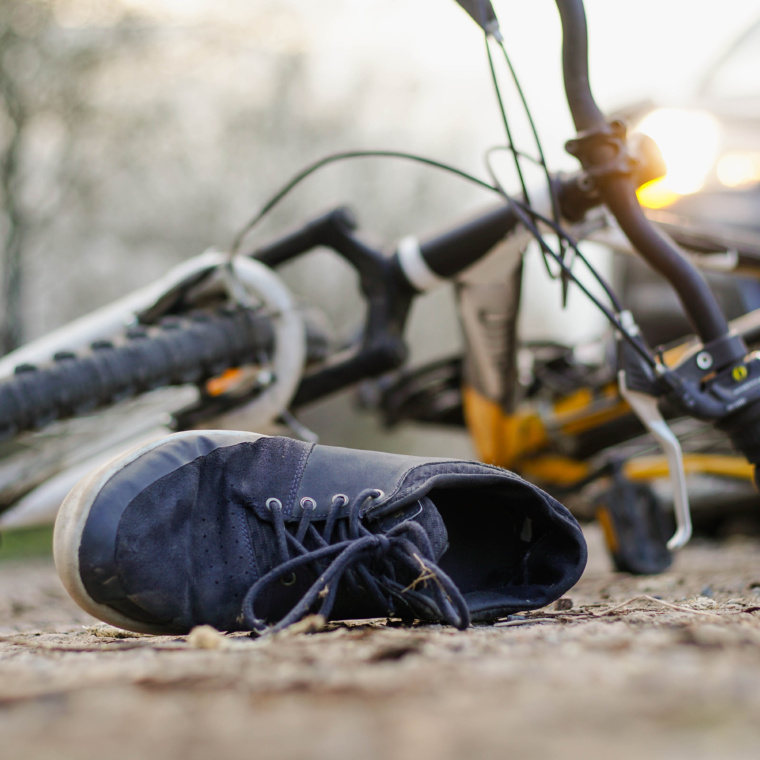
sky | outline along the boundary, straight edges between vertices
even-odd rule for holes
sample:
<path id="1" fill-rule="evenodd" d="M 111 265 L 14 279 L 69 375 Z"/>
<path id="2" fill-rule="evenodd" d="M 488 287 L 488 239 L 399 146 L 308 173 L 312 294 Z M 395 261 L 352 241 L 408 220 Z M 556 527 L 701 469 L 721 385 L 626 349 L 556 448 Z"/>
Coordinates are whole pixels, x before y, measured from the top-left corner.
<path id="1" fill-rule="evenodd" d="M 454 0 L 220 0 L 56 0 L 62 20 L 72 25 L 116 19 L 118 8 L 134 9 L 160 20 L 186 24 L 209 22 L 224 24 L 257 42 L 257 29 L 244 24 L 247 16 L 252 22 L 261 18 L 262 10 L 291 20 L 290 29 L 284 23 L 277 34 L 266 33 L 268 44 L 321 45 L 334 50 L 365 48 L 378 52 L 404 48 L 443 72 L 462 62 L 462 54 L 477 41 L 477 31 L 464 32 L 467 17 Z M 747 24 L 760 18 L 760 0 L 603 0 L 586 0 L 585 5 L 589 22 L 595 87 L 603 98 L 625 89 L 642 88 L 676 91 Z M 551 76 L 558 42 L 557 12 L 553 0 L 492 0 L 514 56 L 531 60 L 532 73 L 538 80 Z M 537 57 L 543 48 L 549 56 L 542 65 Z"/>
<path id="2" fill-rule="evenodd" d="M 752 20 L 760 19 L 759 0 L 628 0 L 586 0 L 585 5 L 590 29 L 592 63 L 604 61 L 606 65 L 595 67 L 595 84 L 601 95 L 630 87 L 655 87 L 664 91 L 690 78 L 692 71 L 718 53 L 729 40 Z M 121 0 L 122 5 L 188 24 L 212 18 L 238 26 L 242 17 L 259 14 L 262 8 L 289 14 L 309 28 L 303 35 L 332 48 L 403 46 L 437 58 L 442 49 L 464 46 L 463 13 L 453 0 L 223 0 Z M 550 52 L 557 46 L 558 30 L 556 7 L 552 0 L 493 0 L 503 30 L 516 56 L 529 56 L 544 47 Z M 438 59 L 435 65 L 446 70 L 460 55 L 449 55 L 445 61 Z M 89 5 L 80 1 L 71 5 L 80 7 Z M 636 67 L 625 65 L 634 58 Z"/>
<path id="3" fill-rule="evenodd" d="M 490 93 L 480 32 L 454 0 L 56 0 L 61 20 L 70 25 L 104 22 L 118 18 L 117 8 L 135 9 L 161 23 L 198 26 L 212 23 L 237 44 L 304 51 L 310 56 L 311 80 L 325 109 L 338 100 L 354 69 L 371 67 L 400 82 L 406 75 L 420 90 L 418 97 L 435 104 L 435 111 L 418 117 L 432 121 L 445 119 L 470 130 L 482 98 Z M 596 97 L 605 110 L 650 97 L 672 104 L 688 96 L 699 76 L 749 23 L 760 19 L 760 0 L 586 0 L 591 56 L 591 81 Z M 560 73 L 560 28 L 554 0 L 493 0 L 510 53 L 529 97 L 529 102 L 550 142 L 570 136 L 569 116 L 557 105 L 564 101 Z M 443 114 L 435 99 L 443 93 L 458 97 L 457 113 Z"/>
<path id="4" fill-rule="evenodd" d="M 479 31 L 453 0 L 182 0 L 120 0 L 124 5 L 178 24 L 226 24 L 230 34 L 257 45 L 305 49 L 311 57 L 312 79 L 326 108 L 338 99 L 342 82 L 351 76 L 353 66 L 375 66 L 391 77 L 408 75 L 418 83 L 419 95 L 437 105 L 428 115 L 416 114 L 422 121 L 448 119 L 471 131 L 480 100 L 490 92 Z M 688 96 L 699 76 L 749 23 L 760 18 L 760 0 L 586 0 L 591 56 L 591 81 L 596 97 L 605 110 L 650 97 L 672 104 Z M 572 131 L 567 114 L 556 104 L 564 102 L 559 66 L 560 32 L 555 3 L 551 0 L 493 0 L 511 55 L 529 97 L 529 102 L 549 142 L 562 142 Z M 442 114 L 436 100 L 442 93 L 457 93 L 457 113 Z M 87 0 L 69 0 L 81 17 Z M 266 25 L 261 24 L 262 12 L 270 18 Z M 91 8 L 100 8 L 94 0 L 89 0 Z"/>

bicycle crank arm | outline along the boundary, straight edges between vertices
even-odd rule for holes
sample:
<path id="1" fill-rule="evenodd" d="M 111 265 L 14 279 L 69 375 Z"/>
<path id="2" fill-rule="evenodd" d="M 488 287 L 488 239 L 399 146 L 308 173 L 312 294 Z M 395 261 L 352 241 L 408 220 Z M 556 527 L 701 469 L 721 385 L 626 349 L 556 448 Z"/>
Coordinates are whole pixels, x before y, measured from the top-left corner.
<path id="1" fill-rule="evenodd" d="M 674 493 L 674 510 L 676 521 L 676 531 L 667 543 L 667 547 L 672 550 L 681 548 L 687 544 L 692 534 L 692 525 L 681 445 L 660 412 L 656 397 L 628 388 L 626 380 L 626 372 L 622 369 L 618 375 L 620 393 L 645 427 L 659 443 L 667 459 L 670 478 Z"/>

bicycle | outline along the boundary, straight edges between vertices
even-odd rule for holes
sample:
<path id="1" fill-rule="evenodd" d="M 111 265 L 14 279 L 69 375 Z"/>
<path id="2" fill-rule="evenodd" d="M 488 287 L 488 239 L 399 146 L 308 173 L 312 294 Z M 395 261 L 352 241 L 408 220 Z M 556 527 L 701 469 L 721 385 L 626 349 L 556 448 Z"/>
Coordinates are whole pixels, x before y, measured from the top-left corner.
<path id="1" fill-rule="evenodd" d="M 289 412 L 368 378 L 384 378 L 381 407 L 389 419 L 465 422 L 483 460 L 512 468 L 569 497 L 612 477 L 614 499 L 596 494 L 596 506 L 618 567 L 636 572 L 657 572 L 669 564 L 669 550 L 684 546 L 692 532 L 682 449 L 665 418 L 697 419 L 722 432 L 749 463 L 738 471 L 731 456 L 732 477 L 748 480 L 760 458 L 760 359 L 748 350 L 745 339 L 757 340 L 758 311 L 730 326 L 697 268 L 645 217 L 635 198 L 635 187 L 661 171 L 648 145 L 633 154 L 621 122 L 608 123 L 594 102 L 588 83 L 585 17 L 581 0 L 557 0 L 564 35 L 563 64 L 567 95 L 578 136 L 567 145 L 582 167 L 573 175 L 550 176 L 537 141 L 544 186 L 535 190 L 526 186 L 501 99 L 507 141 L 522 185 L 520 198 L 507 192 L 490 166 L 490 182 L 457 172 L 497 195 L 500 203 L 470 220 L 424 241 L 406 237 L 390 257 L 362 242 L 350 211 L 339 208 L 272 242 L 244 251 L 244 241 L 259 220 L 296 184 L 328 162 L 362 156 L 417 157 L 381 151 L 340 154 L 311 165 L 284 187 L 239 235 L 230 254 L 211 252 L 184 264 L 153 285 L 0 360 L 0 431 L 9 449 L 0 466 L 0 496 L 6 509 L 27 514 L 54 505 L 85 470 L 138 439 L 165 431 L 233 424 L 243 408 L 255 429 L 283 415 L 297 434 L 306 435 Z M 516 331 L 522 257 L 528 241 L 537 241 L 545 260 L 553 262 L 566 289 L 571 281 L 596 303 L 616 332 L 618 376 L 583 369 L 552 346 L 534 346 L 531 385 L 520 385 Z M 631 314 L 577 248 L 576 240 L 622 230 L 641 255 L 671 282 L 698 337 L 668 352 L 648 348 Z M 274 269 L 320 246 L 330 247 L 355 269 L 368 310 L 360 338 L 338 351 L 311 317 L 304 319 Z M 403 329 L 416 296 L 454 279 L 467 350 L 462 360 L 388 380 L 408 359 Z M 628 485 L 634 477 L 647 481 L 662 462 L 635 471 L 623 446 L 646 431 L 662 445 L 673 485 L 677 531 L 668 539 L 659 504 Z M 501 49 L 513 73 L 490 2 L 457 0 L 483 29 L 496 85 L 491 48 Z M 581 263 L 598 278 L 610 305 L 590 293 L 573 271 Z M 107 415 L 85 416 L 93 410 L 114 409 L 129 402 L 130 424 L 112 428 Z M 552 401 L 551 425 L 533 403 L 544 393 Z M 557 391 L 545 379 L 550 372 L 576 385 Z M 721 249 L 721 241 L 702 233 L 698 245 Z M 450 394 L 461 384 L 462 412 Z M 91 428 L 104 426 L 108 435 L 96 437 Z M 173 416 L 165 426 L 159 418 L 168 411 Z M 561 450 L 576 444 L 572 457 Z M 552 248 L 547 233 L 559 238 Z"/>

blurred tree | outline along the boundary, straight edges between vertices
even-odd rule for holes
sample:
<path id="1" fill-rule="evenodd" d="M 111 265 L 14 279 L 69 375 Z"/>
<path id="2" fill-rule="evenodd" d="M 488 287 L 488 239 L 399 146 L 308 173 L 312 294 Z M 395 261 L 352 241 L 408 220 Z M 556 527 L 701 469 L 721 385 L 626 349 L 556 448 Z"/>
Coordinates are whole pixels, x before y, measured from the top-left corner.
<path id="1" fill-rule="evenodd" d="M 184 5 L 166 0 L 0 0 L 0 158 L 3 174 L 0 192 L 0 294 L 3 300 L 0 342 L 5 351 L 22 340 L 30 340 L 163 274 L 169 266 L 215 244 L 228 244 L 236 230 L 279 186 L 305 164 L 336 149 L 377 147 L 410 150 L 451 159 L 470 143 L 467 132 L 439 115 L 452 112 L 448 87 L 421 98 L 426 68 L 406 64 L 400 48 L 390 57 L 364 45 L 341 46 L 346 34 L 340 19 L 353 30 L 364 17 L 358 8 L 350 19 L 343 18 L 353 2 L 336 0 L 316 10 L 309 0 L 281 0 L 277 3 L 234 1 L 218 6 L 210 0 Z M 297 190 L 247 242 L 253 246 L 265 236 L 350 199 L 361 214 L 363 226 L 388 241 L 413 229 L 431 228 L 467 201 L 469 188 L 424 169 L 399 162 L 363 161 L 328 169 Z M 319 256 L 288 275 L 292 285 L 311 301 L 326 307 L 342 331 L 352 333 L 359 304 L 351 274 Z M 403 2 L 395 2 L 396 19 L 406 13 Z M 371 24 L 364 33 L 374 38 L 378 33 Z"/>
<path id="2" fill-rule="evenodd" d="M 22 38 L 13 26 L 19 12 L 17 0 L 1 0 L 0 5 L 0 102 L 3 131 L 0 158 L 0 187 L 2 191 L 3 216 L 1 225 L 3 245 L 2 254 L 2 290 L 3 318 L 0 324 L 0 351 L 5 354 L 21 343 L 21 301 L 22 255 L 28 222 L 18 193 L 22 139 L 28 120 L 28 106 L 18 75 L 20 49 L 23 45 Z"/>
<path id="3" fill-rule="evenodd" d="M 70 147 L 77 139 L 79 127 L 88 108 L 88 97 L 82 82 L 115 50 L 141 39 L 127 15 L 114 15 L 118 3 L 106 1 L 97 4 L 101 14 L 111 8 L 108 24 L 67 27 L 60 21 L 73 6 L 65 0 L 0 0 L 0 242 L 2 258 L 0 265 L 0 295 L 3 304 L 0 326 L 0 350 L 4 353 L 18 346 L 25 339 L 24 306 L 27 253 L 32 233 L 45 227 L 60 209 L 64 187 L 71 182 L 75 173 Z"/>

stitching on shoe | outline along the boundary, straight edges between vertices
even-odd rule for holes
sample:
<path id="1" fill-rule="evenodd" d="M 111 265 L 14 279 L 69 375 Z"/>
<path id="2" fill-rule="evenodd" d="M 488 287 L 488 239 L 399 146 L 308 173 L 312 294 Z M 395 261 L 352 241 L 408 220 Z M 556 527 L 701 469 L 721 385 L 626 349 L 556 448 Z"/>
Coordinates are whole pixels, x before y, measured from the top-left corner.
<path id="1" fill-rule="evenodd" d="M 459 464 L 462 460 L 444 460 L 433 463 L 426 462 L 413 466 L 399 475 L 393 488 L 385 493 L 376 505 L 368 511 L 374 511 L 375 508 L 379 509 L 388 505 L 392 502 L 395 497 L 402 497 L 406 493 L 410 493 L 415 490 L 413 486 L 409 486 L 405 492 L 402 487 L 408 480 L 412 473 L 423 468 L 428 467 L 432 464 L 438 465 L 443 464 Z"/>
<path id="2" fill-rule="evenodd" d="M 433 462 L 425 462 L 414 466 L 402 473 L 391 491 L 387 492 L 382 502 L 383 506 L 391 502 L 394 497 L 403 497 L 419 489 L 419 483 L 413 485 L 408 482 L 413 473 L 424 468 L 435 467 L 437 471 L 431 476 L 451 474 L 482 475 L 494 473 L 502 474 L 510 472 L 497 467 L 475 463 L 466 462 L 461 460 L 441 460 Z M 437 470 L 442 465 L 454 465 L 453 468 L 442 471 Z M 491 472 L 487 473 L 480 471 L 481 467 L 487 467 Z M 404 484 L 408 487 L 403 488 Z"/>
<path id="3" fill-rule="evenodd" d="M 244 506 L 237 513 L 237 518 L 242 530 L 246 546 L 246 552 L 257 577 L 261 575 L 261 570 L 258 564 L 254 550 L 253 542 L 253 538 L 249 522 L 246 518 L 246 512 Z"/>
<path id="4" fill-rule="evenodd" d="M 286 514 L 291 515 L 293 511 L 294 502 L 301 484 L 303 477 L 307 460 L 314 448 L 316 444 L 312 443 L 303 452 L 299 461 L 297 472 L 297 476 L 293 481 L 291 488 L 288 494 L 287 501 Z"/>
<path id="5" fill-rule="evenodd" d="M 496 474 L 502 478 L 506 477 L 518 485 L 526 486 L 536 494 L 544 494 L 536 486 L 518 476 L 510 471 L 495 466 L 461 460 L 438 460 L 434 462 L 425 462 L 412 467 L 400 476 L 392 491 L 388 492 L 380 504 L 373 505 L 367 512 L 373 514 L 377 511 L 381 512 L 392 504 L 409 499 L 410 496 L 429 492 L 436 482 L 447 475 L 467 475 L 476 479 L 493 478 Z M 423 479 L 412 482 L 414 473 L 435 466 L 435 473 L 426 475 Z M 449 465 L 445 470 L 441 471 L 440 465 Z"/>

